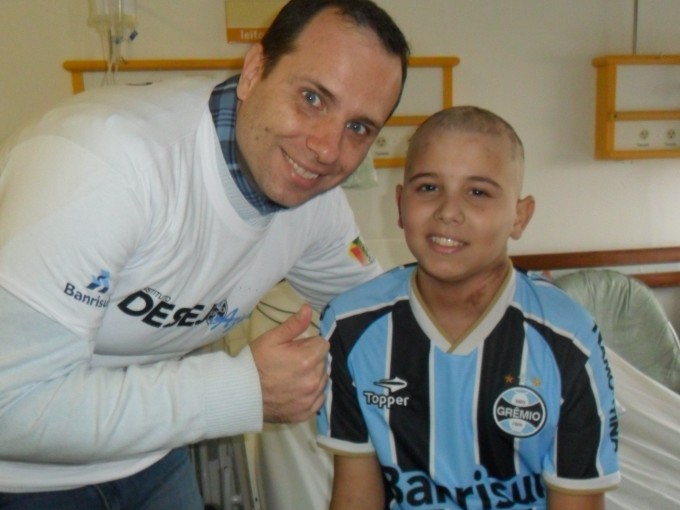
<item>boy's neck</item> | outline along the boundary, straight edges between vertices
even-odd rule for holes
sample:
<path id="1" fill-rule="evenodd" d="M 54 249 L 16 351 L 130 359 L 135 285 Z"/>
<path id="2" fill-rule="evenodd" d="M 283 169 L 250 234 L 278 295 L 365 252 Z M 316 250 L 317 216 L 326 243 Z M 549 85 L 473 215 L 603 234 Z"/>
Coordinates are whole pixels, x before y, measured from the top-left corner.
<path id="1" fill-rule="evenodd" d="M 513 265 L 509 258 L 490 271 L 482 278 L 478 278 L 471 281 L 438 285 L 423 285 L 419 283 L 418 268 L 414 281 L 421 300 L 439 329 L 449 340 L 454 348 L 463 340 L 485 314 L 495 301 L 508 278 Z"/>

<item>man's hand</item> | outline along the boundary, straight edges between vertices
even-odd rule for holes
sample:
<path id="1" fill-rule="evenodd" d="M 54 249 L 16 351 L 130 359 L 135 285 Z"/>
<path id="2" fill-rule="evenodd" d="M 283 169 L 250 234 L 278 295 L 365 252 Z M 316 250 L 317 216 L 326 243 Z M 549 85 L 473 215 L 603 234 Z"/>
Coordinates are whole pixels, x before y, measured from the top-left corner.
<path id="1" fill-rule="evenodd" d="M 297 312 L 280 325 L 261 335 L 251 343 L 251 349 L 259 374 L 263 397 L 264 421 L 269 422 L 298 422 L 307 420 L 319 409 L 323 402 L 323 393 L 327 380 L 325 359 L 329 346 L 325 340 L 319 336 L 298 338 L 311 325 L 312 311 L 309 305 L 303 305 Z"/>

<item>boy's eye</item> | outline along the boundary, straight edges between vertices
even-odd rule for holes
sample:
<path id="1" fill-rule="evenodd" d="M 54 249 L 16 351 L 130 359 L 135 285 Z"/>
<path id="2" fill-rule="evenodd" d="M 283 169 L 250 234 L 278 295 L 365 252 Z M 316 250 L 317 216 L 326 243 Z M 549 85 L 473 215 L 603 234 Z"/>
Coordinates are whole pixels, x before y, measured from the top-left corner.
<path id="1" fill-rule="evenodd" d="M 368 134 L 368 128 L 363 124 L 359 122 L 349 122 L 347 125 L 348 128 L 355 133 L 362 136 Z"/>
<path id="2" fill-rule="evenodd" d="M 429 192 L 435 191 L 439 188 L 434 184 L 422 184 L 418 187 L 418 191 Z"/>
<path id="3" fill-rule="evenodd" d="M 318 107 L 320 103 L 320 98 L 318 94 L 312 91 L 303 91 L 303 96 L 306 102 L 313 106 Z"/>
<path id="4" fill-rule="evenodd" d="M 475 188 L 470 191 L 470 194 L 476 197 L 484 197 L 489 195 L 485 191 L 481 189 Z"/>

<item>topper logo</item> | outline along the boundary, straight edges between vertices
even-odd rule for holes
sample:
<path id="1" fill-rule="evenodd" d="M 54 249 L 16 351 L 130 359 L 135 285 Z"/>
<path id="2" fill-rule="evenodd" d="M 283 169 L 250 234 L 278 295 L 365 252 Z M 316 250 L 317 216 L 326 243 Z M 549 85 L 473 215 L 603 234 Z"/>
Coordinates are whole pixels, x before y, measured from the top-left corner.
<path id="1" fill-rule="evenodd" d="M 391 379 L 381 379 L 373 383 L 376 385 L 384 388 L 387 390 L 387 394 L 380 394 L 370 391 L 363 391 L 367 404 L 389 409 L 393 405 L 406 407 L 411 396 L 394 396 L 391 394 L 405 389 L 408 385 L 408 383 L 402 379 L 396 377 Z"/>

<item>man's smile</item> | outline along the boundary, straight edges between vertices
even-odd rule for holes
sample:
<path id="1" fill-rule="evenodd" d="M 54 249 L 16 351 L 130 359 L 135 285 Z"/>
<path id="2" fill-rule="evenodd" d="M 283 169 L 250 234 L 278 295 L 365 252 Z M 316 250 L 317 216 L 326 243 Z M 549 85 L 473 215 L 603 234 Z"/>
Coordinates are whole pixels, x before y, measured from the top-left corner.
<path id="1" fill-rule="evenodd" d="M 318 178 L 319 174 L 310 171 L 306 169 L 292 159 L 288 154 L 284 152 L 284 155 L 286 159 L 290 164 L 296 174 L 304 179 L 309 180 L 314 180 Z"/>

